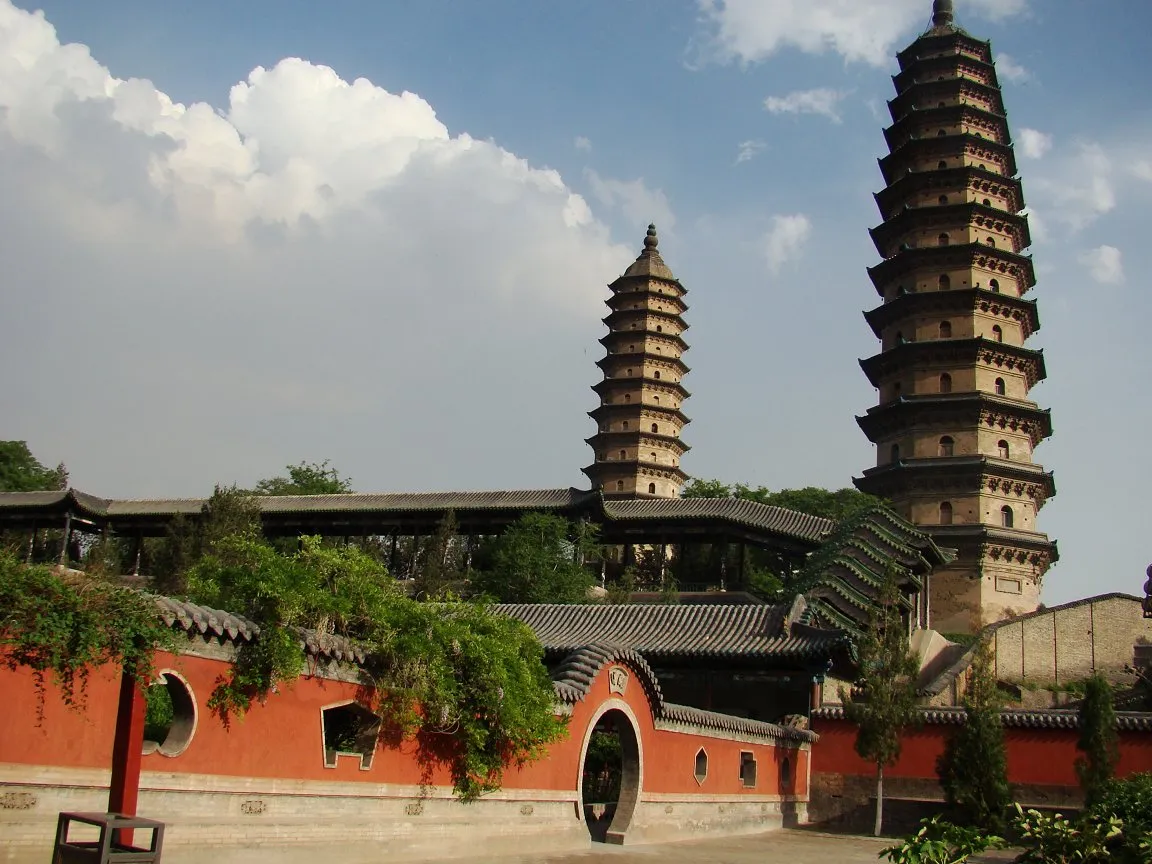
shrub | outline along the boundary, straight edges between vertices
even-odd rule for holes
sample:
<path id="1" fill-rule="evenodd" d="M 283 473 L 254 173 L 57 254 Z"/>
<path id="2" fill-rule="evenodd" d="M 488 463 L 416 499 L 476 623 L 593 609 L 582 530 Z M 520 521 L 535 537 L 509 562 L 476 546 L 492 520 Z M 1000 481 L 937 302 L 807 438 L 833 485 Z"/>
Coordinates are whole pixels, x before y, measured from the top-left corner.
<path id="1" fill-rule="evenodd" d="M 1096 801 L 1089 811 L 1090 816 L 1099 821 L 1117 818 L 1123 821 L 1123 835 L 1121 841 L 1112 843 L 1113 860 L 1120 864 L 1140 864 L 1152 859 L 1149 848 L 1152 844 L 1152 773 L 1132 774 L 1121 780 L 1111 780 L 1103 786 Z"/>
<path id="2" fill-rule="evenodd" d="M 1089 864 L 1110 860 L 1109 845 L 1122 836 L 1122 822 L 1114 816 L 1104 819 L 1097 819 L 1086 814 L 1074 822 L 1060 814 L 1048 815 L 1032 809 L 1025 811 L 1016 803 L 1016 816 L 1012 825 L 1020 836 L 1019 844 L 1025 851 L 1015 860 L 1020 864 Z"/>
<path id="3" fill-rule="evenodd" d="M 879 857 L 886 857 L 893 864 L 961 864 L 972 856 L 990 849 L 1004 848 L 1005 843 L 1002 837 L 985 833 L 979 828 L 958 826 L 941 820 L 938 815 L 922 821 L 919 831 L 906 839 L 899 845 L 886 848 L 879 853 Z"/>

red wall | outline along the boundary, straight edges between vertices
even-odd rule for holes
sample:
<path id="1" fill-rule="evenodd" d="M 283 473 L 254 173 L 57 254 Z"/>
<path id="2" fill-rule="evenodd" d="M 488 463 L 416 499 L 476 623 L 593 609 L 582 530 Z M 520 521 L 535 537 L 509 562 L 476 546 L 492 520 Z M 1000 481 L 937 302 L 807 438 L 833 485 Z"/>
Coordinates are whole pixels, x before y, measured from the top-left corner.
<path id="1" fill-rule="evenodd" d="M 246 716 L 226 726 L 205 706 L 218 678 L 227 672 L 228 663 L 198 657 L 157 655 L 157 670 L 174 669 L 189 683 L 198 706 L 197 730 L 186 752 L 173 758 L 154 753 L 142 758 L 142 771 L 168 772 L 329 781 L 417 784 L 424 780 L 413 743 L 378 749 L 369 770 L 361 770 L 358 757 L 340 756 L 334 768 L 325 767 L 321 728 L 321 708 L 357 697 L 358 685 L 305 676 L 250 709 Z M 610 699 L 623 700 L 637 718 L 644 765 L 642 788 L 647 791 L 734 795 L 807 794 L 807 751 L 656 730 L 647 697 L 635 670 L 630 669 L 625 695 L 609 693 L 607 665 L 598 675 L 585 699 L 574 706 L 566 737 L 552 746 L 546 758 L 505 774 L 505 788 L 579 790 L 583 741 L 599 707 Z M 110 768 L 119 674 L 113 669 L 96 670 L 90 677 L 85 710 L 69 710 L 50 684 L 43 705 L 44 723 L 37 726 L 37 700 L 29 672 L 0 669 L 0 762 L 75 768 Z M 741 752 L 754 752 L 757 763 L 757 786 L 746 790 L 739 779 Z M 709 755 L 709 775 L 701 785 L 694 778 L 695 756 L 701 746 Z M 779 762 L 786 756 L 790 759 L 793 779 L 786 789 L 779 789 Z M 430 778 L 433 785 L 450 785 L 451 779 L 441 766 Z"/>
<path id="2" fill-rule="evenodd" d="M 1042 730 L 1006 727 L 1004 731 L 1007 754 L 1009 782 L 1019 785 L 1079 786 L 1074 766 L 1077 755 L 1078 730 L 1062 729 Z M 842 720 L 813 720 L 812 728 L 821 736 L 814 748 L 813 772 L 868 776 L 875 775 L 875 765 L 859 758 L 854 749 L 856 727 Z M 887 777 L 936 778 L 936 760 L 943 751 L 948 737 L 957 727 L 946 725 L 925 725 L 905 731 L 901 756 L 896 765 L 884 771 Z M 1152 771 L 1152 734 L 1120 732 L 1120 755 L 1117 777 L 1132 773 Z"/>

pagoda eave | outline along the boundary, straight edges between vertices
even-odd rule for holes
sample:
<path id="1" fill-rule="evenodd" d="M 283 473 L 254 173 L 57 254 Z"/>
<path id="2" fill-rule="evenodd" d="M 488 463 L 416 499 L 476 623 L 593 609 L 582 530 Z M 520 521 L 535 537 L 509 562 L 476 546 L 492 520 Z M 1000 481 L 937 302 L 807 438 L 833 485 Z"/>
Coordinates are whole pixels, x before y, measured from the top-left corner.
<path id="1" fill-rule="evenodd" d="M 1017 432 L 1028 435 L 1033 449 L 1053 434 L 1050 409 L 1043 409 L 1032 403 L 1027 403 L 983 393 L 961 393 L 905 396 L 869 409 L 865 416 L 856 416 L 856 422 L 871 443 L 878 444 L 913 429 L 931 429 L 943 432 L 962 426 Z"/>
<path id="2" fill-rule="evenodd" d="M 901 172 L 905 165 L 920 159 L 937 155 L 952 156 L 956 155 L 958 142 L 962 143 L 961 152 L 985 150 L 990 151 L 1005 160 L 1004 177 L 1015 177 L 1018 171 L 1013 148 L 1009 145 L 1000 143 L 968 132 L 954 135 L 934 136 L 910 139 L 878 161 L 885 183 L 890 184 L 901 176 Z"/>
<path id="3" fill-rule="evenodd" d="M 1024 373 L 1030 386 L 1047 378 L 1042 349 L 1030 349 L 983 338 L 967 339 L 935 340 L 920 342 L 907 342 L 860 361 L 860 366 L 874 387 L 879 387 L 882 380 L 892 373 L 911 368 L 939 368 L 945 371 L 953 365 L 972 365 L 983 363 L 1000 368 L 1017 369 Z"/>
<path id="4" fill-rule="evenodd" d="M 1041 328 L 1036 302 L 997 292 L 981 287 L 907 293 L 891 301 L 862 313 L 877 338 L 882 338 L 883 330 L 914 316 L 930 314 L 959 315 L 974 312 L 983 312 L 1020 323 L 1026 339 Z"/>
<path id="5" fill-rule="evenodd" d="M 644 441 L 656 442 L 661 446 L 676 451 L 678 456 L 682 456 L 692 448 L 678 437 L 648 432 L 641 430 L 628 430 L 626 431 L 603 431 L 585 439 L 585 443 L 594 449 L 600 447 L 641 446 Z M 603 460 L 607 461 L 621 461 L 619 460 Z"/>
<path id="6" fill-rule="evenodd" d="M 646 354 L 638 351 L 634 352 L 612 353 L 596 361 L 596 365 L 603 370 L 610 366 L 615 366 L 622 362 L 626 363 L 630 361 L 639 366 L 645 361 L 677 369 L 683 376 L 688 374 L 690 370 L 681 359 L 671 356 Z"/>
<path id="7" fill-rule="evenodd" d="M 964 104 L 955 104 L 939 108 L 932 109 L 932 119 L 945 123 L 954 122 L 962 122 L 966 118 L 981 116 L 992 116 L 999 127 L 1001 135 L 998 139 L 1003 145 L 1011 142 L 1006 116 L 992 114 L 976 107 Z M 917 139 L 912 133 L 916 131 L 920 122 L 922 113 L 926 114 L 928 108 L 923 111 L 919 110 L 905 115 L 883 130 L 886 142 L 890 151 L 894 151 L 908 141 Z"/>
<path id="8" fill-rule="evenodd" d="M 649 377 L 604 378 L 590 388 L 599 395 L 624 390 L 635 390 L 637 384 L 642 385 L 651 390 L 657 390 L 677 396 L 682 401 L 690 397 L 690 393 L 680 384 Z M 638 403 L 648 407 L 658 409 L 665 407 L 658 404 Z"/>
<path id="9" fill-rule="evenodd" d="M 610 351 L 612 345 L 618 343 L 628 343 L 630 338 L 634 345 L 639 337 L 647 337 L 655 341 L 671 343 L 677 347 L 682 353 L 688 351 L 689 347 L 685 341 L 679 337 L 674 335 L 645 330 L 633 330 L 618 330 L 612 331 L 598 340 L 611 353 L 622 353 Z M 654 359 L 660 359 L 660 355 L 648 353 Z"/>
<path id="10" fill-rule="evenodd" d="M 968 243 L 943 246 L 929 246 L 906 249 L 867 270 L 868 274 L 878 291 L 883 295 L 883 288 L 901 275 L 926 268 L 951 269 L 958 265 L 972 267 L 981 266 L 1014 276 L 1022 282 L 1026 290 L 1035 286 L 1036 282 L 1034 266 L 1031 257 L 1000 248 L 978 243 Z"/>
<path id="11" fill-rule="evenodd" d="M 601 405 L 589 412 L 588 416 L 599 423 L 601 420 L 625 417 L 629 419 L 637 418 L 642 416 L 675 418 L 680 423 L 682 428 L 691 422 L 689 418 L 679 410 L 658 406 L 652 406 L 633 403 L 611 403 Z"/>
<path id="12" fill-rule="evenodd" d="M 1012 202 L 1007 212 L 1020 212 L 1026 207 L 1021 181 L 1017 178 L 1000 175 L 988 169 L 970 165 L 943 169 L 923 170 L 919 171 L 908 169 L 874 196 L 881 216 L 886 219 L 892 217 L 899 202 L 924 189 L 950 189 L 960 185 L 959 180 L 964 179 L 963 187 L 987 191 L 998 190 L 992 193 L 1010 197 Z"/>
<path id="13" fill-rule="evenodd" d="M 924 54 L 929 53 L 940 54 L 942 46 L 955 47 L 961 56 L 991 62 L 991 53 L 990 42 L 976 38 L 959 28 L 953 27 L 939 33 L 932 27 L 919 37 L 907 48 L 896 54 L 900 70 L 906 70 L 915 63 L 920 62 Z"/>
<path id="14" fill-rule="evenodd" d="M 1048 499 L 1056 495 L 1054 475 L 1033 463 L 1024 463 L 981 455 L 904 459 L 866 470 L 855 482 L 862 491 L 882 497 L 946 488 L 950 491 L 962 494 L 973 494 L 986 489 L 992 490 L 1006 484 L 1036 501 L 1038 508 Z"/>
<path id="15" fill-rule="evenodd" d="M 938 204 L 905 208 L 898 214 L 868 231 L 878 253 L 885 258 L 898 253 L 890 248 L 904 235 L 916 229 L 950 228 L 961 224 L 987 228 L 987 223 L 1001 223 L 993 227 L 1011 232 L 1019 249 L 1027 248 L 1032 243 L 1027 217 L 975 202 L 964 202 L 946 205 Z"/>

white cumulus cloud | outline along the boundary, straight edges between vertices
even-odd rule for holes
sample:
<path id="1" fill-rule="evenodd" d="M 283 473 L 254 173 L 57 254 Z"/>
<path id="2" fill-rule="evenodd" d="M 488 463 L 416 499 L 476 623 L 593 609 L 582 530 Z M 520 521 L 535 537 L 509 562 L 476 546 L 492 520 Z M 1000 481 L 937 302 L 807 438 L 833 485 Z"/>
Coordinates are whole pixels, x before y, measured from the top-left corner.
<path id="1" fill-rule="evenodd" d="M 707 27 L 708 49 L 715 59 L 759 62 L 785 48 L 793 48 L 812 54 L 835 52 L 850 61 L 883 66 L 906 40 L 930 23 L 930 6 L 926 0 L 759 0 L 698 0 Z M 1018 14 L 1026 8 L 1028 0 L 966 0 L 957 23 L 963 24 L 966 15 L 977 15 L 996 20 Z"/>
<path id="2" fill-rule="evenodd" d="M 764 248 L 769 268 L 772 273 L 778 273 L 785 264 L 795 261 L 800 257 L 812 233 L 812 225 L 810 219 L 803 214 L 777 215 L 772 218 L 772 224 L 764 239 Z"/>
<path id="3" fill-rule="evenodd" d="M 1152 182 L 1152 161 L 1148 160 L 1138 160 L 1132 166 L 1132 173 L 1138 178 Z"/>
<path id="4" fill-rule="evenodd" d="M 1101 284 L 1122 284 L 1125 280 L 1121 250 L 1113 246 L 1107 245 L 1102 245 L 1084 253 L 1080 257 L 1080 263 L 1086 267 L 1094 280 Z"/>
<path id="5" fill-rule="evenodd" d="M 848 94 L 831 88 L 815 88 L 810 90 L 795 91 L 783 96 L 769 96 L 764 103 L 766 109 L 773 114 L 814 114 L 824 116 L 838 124 L 843 122 L 837 109 L 840 103 Z"/>
<path id="6" fill-rule="evenodd" d="M 1053 142 L 1052 135 L 1029 128 L 1021 128 L 1017 136 L 1021 146 L 1021 152 L 1026 158 L 1037 159 L 1043 158 L 1052 148 Z"/>
<path id="7" fill-rule="evenodd" d="M 589 152 L 592 150 L 593 146 L 591 140 L 585 136 L 577 136 L 574 141 L 574 147 L 578 150 Z"/>
<path id="8" fill-rule="evenodd" d="M 737 156 L 735 160 L 735 164 L 740 164 L 751 160 L 764 151 L 767 147 L 766 142 L 758 139 L 751 139 L 739 143 Z"/>
<path id="9" fill-rule="evenodd" d="M 1031 79 L 1031 72 L 1008 54 L 1000 53 L 995 57 L 995 61 L 998 77 L 1013 83 L 1022 83 Z"/>
<path id="10" fill-rule="evenodd" d="M 669 231 L 674 229 L 676 220 L 671 206 L 665 193 L 660 189 L 651 189 L 643 179 L 625 180 L 604 177 L 589 168 L 585 173 L 588 180 L 592 196 L 605 207 L 618 211 L 630 222 L 639 227 L 653 222 L 660 228 Z"/>
<path id="11" fill-rule="evenodd" d="M 1114 182 L 1113 159 L 1102 145 L 1093 142 L 1079 144 L 1072 152 L 1057 159 L 1045 161 L 1046 170 L 1029 182 L 1037 191 L 1043 210 L 1053 221 L 1062 223 L 1072 231 L 1079 231 L 1117 207 L 1117 194 Z"/>
<path id="12" fill-rule="evenodd" d="M 62 45 L 47 19 L 0 0 L 0 255 L 5 273 L 0 299 L 0 380 L 7 418 L 19 418 L 19 434 L 66 456 L 78 484 L 111 494 L 203 494 L 217 481 L 251 482 L 301 458 L 372 467 L 361 482 L 377 487 L 484 486 L 481 463 L 500 464 L 509 484 L 546 484 L 558 461 L 544 441 L 588 407 L 575 398 L 547 395 L 580 392 L 578 374 L 558 383 L 548 363 L 521 360 L 581 351 L 600 312 L 602 289 L 636 252 L 611 242 L 607 228 L 562 178 L 493 143 L 452 131 L 427 100 L 292 57 L 253 71 L 217 105 L 176 103 L 147 81 L 118 79 L 82 45 Z M 523 393 L 544 394 L 514 437 L 479 419 L 523 415 Z M 68 399 L 44 399 L 99 358 L 98 384 L 70 386 Z M 43 354 L 47 339 L 54 345 L 49 362 L 27 362 Z M 580 464 L 582 446 L 558 462 Z M 540 434 L 541 447 L 510 442 Z M 487 382 L 515 379 L 517 387 L 488 387 Z"/>

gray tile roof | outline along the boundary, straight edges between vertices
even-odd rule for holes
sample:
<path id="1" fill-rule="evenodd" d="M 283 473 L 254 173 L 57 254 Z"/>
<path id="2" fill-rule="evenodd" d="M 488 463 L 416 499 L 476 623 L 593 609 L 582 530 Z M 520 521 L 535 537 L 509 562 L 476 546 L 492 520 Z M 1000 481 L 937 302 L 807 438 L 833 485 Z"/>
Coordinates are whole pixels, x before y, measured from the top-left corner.
<path id="1" fill-rule="evenodd" d="M 245 617 L 182 600 L 161 596 L 154 596 L 160 616 L 167 624 L 192 636 L 204 636 L 239 645 L 250 643 L 260 636 L 260 626 Z M 325 659 L 359 663 L 364 663 L 366 655 L 363 648 L 352 641 L 342 637 L 303 628 L 295 628 L 294 632 L 308 654 Z"/>
<path id="2" fill-rule="evenodd" d="M 743 734 L 780 740 L 815 741 L 818 737 L 810 731 L 698 709 L 693 707 L 664 702 L 657 678 L 651 668 L 642 656 L 630 648 L 606 643 L 588 645 L 569 654 L 551 673 L 558 699 L 569 704 L 582 701 L 587 695 L 594 680 L 604 666 L 614 661 L 625 663 L 633 669 L 650 702 L 656 720 L 702 727 L 730 733 Z"/>
<path id="3" fill-rule="evenodd" d="M 666 520 L 721 519 L 748 527 L 818 543 L 836 527 L 835 521 L 743 499 L 729 498 L 668 498 L 670 499 L 606 500 L 604 507 L 607 518 L 618 521 L 641 520 L 656 518 Z"/>
<path id="4" fill-rule="evenodd" d="M 707 605 L 509 604 L 496 606 L 495 610 L 528 624 L 549 653 L 568 653 L 593 644 L 608 644 L 629 648 L 649 659 L 690 658 L 795 659 L 829 656 L 847 643 L 843 632 L 819 630 L 798 624 L 785 628 L 790 606 L 752 605 Z"/>
<path id="5" fill-rule="evenodd" d="M 1078 711 L 1065 709 L 1046 709 L 1042 710 L 1003 710 L 1000 715 L 1002 724 L 1007 727 L 1045 729 L 1079 729 Z M 961 708 L 931 708 L 918 711 L 918 720 L 930 725 L 962 725 L 965 721 L 966 712 Z M 1117 712 L 1115 714 L 1115 728 L 1119 731 L 1152 732 L 1152 713 L 1142 712 Z M 824 706 L 812 712 L 813 720 L 846 720 L 843 706 Z"/>

